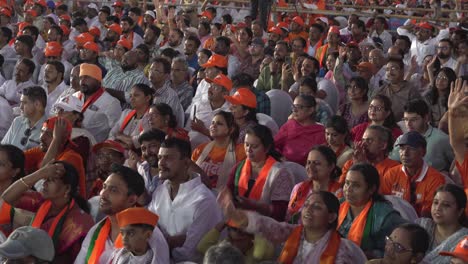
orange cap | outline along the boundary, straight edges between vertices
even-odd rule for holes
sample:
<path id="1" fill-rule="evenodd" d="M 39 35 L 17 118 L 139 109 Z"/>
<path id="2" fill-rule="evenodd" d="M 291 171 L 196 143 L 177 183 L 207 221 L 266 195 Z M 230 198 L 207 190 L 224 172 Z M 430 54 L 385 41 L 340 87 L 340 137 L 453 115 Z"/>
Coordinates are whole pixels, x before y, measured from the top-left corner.
<path id="1" fill-rule="evenodd" d="M 119 142 L 112 140 L 110 140 L 108 139 L 103 142 L 96 144 L 92 147 L 92 152 L 96 153 L 98 151 L 103 148 L 105 148 L 110 149 L 123 154 L 125 153 L 125 149 Z"/>
<path id="2" fill-rule="evenodd" d="M 213 54 L 208 60 L 205 64 L 199 65 L 203 68 L 214 67 L 227 68 L 228 64 L 227 58 L 224 56 L 217 54 Z"/>
<path id="3" fill-rule="evenodd" d="M 26 11 L 26 14 L 31 15 L 29 16 L 37 17 L 37 12 L 35 10 L 31 9 L 30 9 Z"/>
<path id="4" fill-rule="evenodd" d="M 217 84 L 218 85 L 222 86 L 228 90 L 229 92 L 232 88 L 232 81 L 227 76 L 223 74 L 219 74 L 213 79 L 206 78 L 205 80 L 209 83 Z"/>
<path id="5" fill-rule="evenodd" d="M 454 250 L 455 251 L 450 252 L 444 251 L 439 253 L 440 255 L 445 256 L 450 256 L 461 259 L 462 260 L 465 262 L 468 262 L 468 236 L 465 236 L 465 238 L 459 242 Z"/>
<path id="6" fill-rule="evenodd" d="M 117 43 L 117 45 L 119 45 L 127 49 L 127 50 L 131 50 L 132 48 L 132 44 L 128 39 L 124 38 L 120 39 Z"/>
<path id="7" fill-rule="evenodd" d="M 277 27 L 271 27 L 269 31 L 269 33 L 272 33 L 280 35 L 283 33 L 281 29 Z"/>
<path id="8" fill-rule="evenodd" d="M 328 34 L 333 33 L 339 35 L 340 35 L 340 30 L 338 26 L 331 26 L 329 29 Z"/>
<path id="9" fill-rule="evenodd" d="M 292 22 L 294 22 L 298 24 L 300 26 L 304 26 L 304 20 L 299 16 L 295 16 L 292 20 Z"/>
<path id="10" fill-rule="evenodd" d="M 129 225 L 136 224 L 145 224 L 155 227 L 159 219 L 158 215 L 157 215 L 150 211 L 144 208 L 140 207 L 133 207 L 122 211 L 116 214 L 117 221 L 119 225 L 121 228 Z"/>
<path id="11" fill-rule="evenodd" d="M 68 36 L 71 32 L 71 31 L 68 27 L 64 25 L 60 25 L 61 30 L 62 29 L 64 36 Z"/>
<path id="12" fill-rule="evenodd" d="M 93 64 L 86 63 L 82 63 L 81 65 L 80 63 L 80 72 L 79 76 L 87 76 L 95 79 L 99 81 L 100 83 L 102 80 L 102 71 L 97 65 Z"/>
<path id="13" fill-rule="evenodd" d="M 18 35 L 21 35 L 23 30 L 24 30 L 25 27 L 31 25 L 30 23 L 26 22 L 20 22 L 17 24 L 18 28 Z"/>
<path id="14" fill-rule="evenodd" d="M 94 40 L 94 36 L 87 32 L 81 34 L 76 37 L 75 36 L 75 40 L 78 46 L 81 47 L 86 43 L 89 42 L 93 42 Z"/>
<path id="15" fill-rule="evenodd" d="M 202 17 L 206 17 L 211 21 L 213 18 L 213 14 L 210 12 L 206 10 L 204 11 L 200 14 L 197 16 Z"/>
<path id="16" fill-rule="evenodd" d="M 55 41 L 51 41 L 46 43 L 46 47 L 45 48 L 44 53 L 46 57 L 57 57 L 61 55 L 62 51 L 62 46 L 59 42 Z"/>
<path id="17" fill-rule="evenodd" d="M 91 26 L 93 27 L 90 27 L 88 31 L 89 31 L 89 33 L 96 37 L 100 37 L 101 33 L 99 28 L 95 26 Z"/>
<path id="18" fill-rule="evenodd" d="M 288 30 L 290 29 L 288 29 L 289 27 L 289 26 L 287 22 L 281 21 L 282 22 L 278 22 L 276 25 L 276 27 L 280 28 L 281 29 L 285 28 L 283 29 Z"/>
<path id="19" fill-rule="evenodd" d="M 240 88 L 231 96 L 224 96 L 225 99 L 229 102 L 234 105 L 242 105 L 246 106 L 250 108 L 256 108 L 257 106 L 257 102 L 255 94 L 249 89 L 247 88 Z"/>
<path id="20" fill-rule="evenodd" d="M 99 53 L 99 48 L 98 44 L 97 44 L 94 42 L 88 41 L 90 42 L 86 42 L 83 46 L 83 48 L 89 50 L 93 51 L 97 53 Z"/>
<path id="21" fill-rule="evenodd" d="M 123 34 L 122 33 L 122 29 L 120 25 L 115 23 L 114 23 L 108 27 L 109 30 L 114 32 L 118 34 L 119 35 Z"/>
<path id="22" fill-rule="evenodd" d="M 64 14 L 59 17 L 59 18 L 67 21 L 71 22 L 71 18 L 68 14 Z"/>
<path id="23" fill-rule="evenodd" d="M 8 17 L 11 17 L 12 15 L 11 9 L 10 11 L 8 8 L 1 8 L 0 11 L 0 15 L 4 15 Z"/>
<path id="24" fill-rule="evenodd" d="M 56 116 L 48 119 L 43 123 L 43 128 L 45 128 L 48 130 L 53 131 L 57 120 L 60 119 L 64 120 L 66 124 L 66 134 L 65 136 L 67 140 L 70 140 L 72 131 L 72 126 L 71 122 L 66 119 Z"/>
<path id="25" fill-rule="evenodd" d="M 431 30 L 433 30 L 434 29 L 432 25 L 426 22 L 422 22 L 418 24 L 417 23 L 417 27 L 426 29 Z"/>
<path id="26" fill-rule="evenodd" d="M 375 69 L 375 67 L 372 63 L 368 62 L 362 62 L 360 63 L 356 66 L 359 71 L 367 71 L 371 73 L 373 73 Z"/>

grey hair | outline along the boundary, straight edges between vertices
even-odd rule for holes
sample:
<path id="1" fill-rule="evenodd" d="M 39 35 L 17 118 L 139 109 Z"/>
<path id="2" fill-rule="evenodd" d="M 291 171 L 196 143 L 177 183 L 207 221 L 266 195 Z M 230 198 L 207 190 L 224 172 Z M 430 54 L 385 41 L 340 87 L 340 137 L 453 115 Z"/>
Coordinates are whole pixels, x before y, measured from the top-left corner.
<path id="1" fill-rule="evenodd" d="M 173 63 L 180 63 L 185 70 L 188 70 L 189 65 L 188 64 L 187 60 L 183 57 L 181 56 L 179 56 L 173 59 Z"/>
<path id="2" fill-rule="evenodd" d="M 209 248 L 205 254 L 203 264 L 245 264 L 245 257 L 240 250 L 235 247 L 227 241 L 222 242 Z"/>

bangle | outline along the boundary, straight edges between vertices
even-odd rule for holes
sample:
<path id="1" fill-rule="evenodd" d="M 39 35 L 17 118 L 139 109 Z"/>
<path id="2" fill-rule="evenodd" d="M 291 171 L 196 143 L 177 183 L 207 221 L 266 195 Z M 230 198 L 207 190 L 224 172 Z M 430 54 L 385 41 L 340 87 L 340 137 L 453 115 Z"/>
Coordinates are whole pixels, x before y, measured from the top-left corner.
<path id="1" fill-rule="evenodd" d="M 20 178 L 20 181 L 29 189 L 33 188 L 31 187 L 33 186 L 30 186 L 25 182 L 23 178 Z"/>

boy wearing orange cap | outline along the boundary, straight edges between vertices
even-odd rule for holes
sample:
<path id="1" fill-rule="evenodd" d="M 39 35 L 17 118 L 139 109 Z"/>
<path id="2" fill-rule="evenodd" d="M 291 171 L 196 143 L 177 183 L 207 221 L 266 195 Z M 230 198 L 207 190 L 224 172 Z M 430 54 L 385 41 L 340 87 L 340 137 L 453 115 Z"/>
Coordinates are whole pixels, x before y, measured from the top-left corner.
<path id="1" fill-rule="evenodd" d="M 116 215 L 122 237 L 123 244 L 123 248 L 114 251 L 113 255 L 112 264 L 150 263 L 158 263 L 156 252 L 154 250 L 151 246 L 149 241 L 157 224 L 159 217 L 145 208 L 133 207 L 120 212 Z M 155 249 L 158 250 L 157 246 Z"/>

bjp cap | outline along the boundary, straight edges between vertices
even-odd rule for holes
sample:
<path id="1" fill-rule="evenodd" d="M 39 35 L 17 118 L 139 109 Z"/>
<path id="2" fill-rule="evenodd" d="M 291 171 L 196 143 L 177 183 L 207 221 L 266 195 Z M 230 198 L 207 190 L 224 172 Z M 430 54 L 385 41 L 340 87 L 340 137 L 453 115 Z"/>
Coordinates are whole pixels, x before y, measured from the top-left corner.
<path id="1" fill-rule="evenodd" d="M 80 34 L 76 37 L 75 36 L 75 40 L 78 46 L 81 47 L 86 43 L 89 42 L 93 42 L 94 40 L 94 36 L 87 32 Z"/>
<path id="2" fill-rule="evenodd" d="M 117 221 L 119 225 L 121 228 L 129 225 L 136 224 L 145 224 L 155 227 L 159 219 L 159 216 L 148 210 L 144 208 L 140 207 L 133 207 L 122 211 L 116 214 Z"/>
<path id="3" fill-rule="evenodd" d="M 205 17 L 207 18 L 211 21 L 213 18 L 213 14 L 210 12 L 206 10 L 202 12 L 202 13 L 197 16 L 201 17 Z"/>
<path id="4" fill-rule="evenodd" d="M 128 39 L 124 38 L 120 39 L 117 43 L 117 45 L 119 45 L 127 49 L 127 50 L 131 50 L 133 45 L 132 44 Z"/>
<path id="5" fill-rule="evenodd" d="M 61 55 L 62 51 L 62 46 L 59 42 L 55 41 L 51 41 L 46 43 L 46 46 L 44 51 L 44 55 L 47 57 L 56 57 Z"/>
<path id="6" fill-rule="evenodd" d="M 99 48 L 98 44 L 97 44 L 94 42 L 88 41 L 90 42 L 86 42 L 83 46 L 84 49 L 90 50 L 94 52 L 99 53 Z"/>
<path id="7" fill-rule="evenodd" d="M 257 107 L 257 103 L 256 96 L 250 89 L 246 88 L 240 88 L 231 96 L 224 96 L 225 99 L 229 102 L 234 105 L 242 105 L 246 106 L 250 108 L 255 108 Z"/>
<path id="8" fill-rule="evenodd" d="M 280 35 L 282 34 L 282 30 L 278 27 L 271 27 L 269 31 L 269 33 L 272 33 Z"/>
<path id="9" fill-rule="evenodd" d="M 0 11 L 0 15 L 4 15 L 8 17 L 11 17 L 12 15 L 11 9 L 10 11 L 8 8 L 1 8 Z"/>
<path id="10" fill-rule="evenodd" d="M 224 56 L 217 54 L 213 54 L 208 60 L 205 64 L 199 65 L 203 68 L 214 67 L 227 68 L 228 64 L 227 58 Z"/>
<path id="11" fill-rule="evenodd" d="M 298 24 L 300 26 L 304 26 L 304 20 L 299 16 L 295 16 L 292 20 L 292 22 L 294 22 Z"/>
<path id="12" fill-rule="evenodd" d="M 67 21 L 71 22 L 71 18 L 68 14 L 64 14 L 59 17 L 59 18 Z"/>
<path id="13" fill-rule="evenodd" d="M 96 37 L 100 37 L 100 35 L 101 33 L 99 28 L 95 26 L 93 26 L 89 28 L 89 33 Z"/>
<path id="14" fill-rule="evenodd" d="M 112 7 L 123 7 L 124 5 L 125 4 L 121 1 L 115 1 L 112 5 Z"/>
<path id="15" fill-rule="evenodd" d="M 338 26 L 331 26 L 329 29 L 328 34 L 333 33 L 339 35 L 340 35 L 340 30 Z"/>
<path id="16" fill-rule="evenodd" d="M 64 25 L 60 25 L 61 30 L 62 29 L 64 36 L 68 36 L 71 32 L 71 31 L 68 27 Z"/>
<path id="17" fill-rule="evenodd" d="M 219 74 L 213 79 L 206 78 L 205 80 L 209 83 L 217 84 L 218 85 L 222 86 L 228 90 L 229 92 L 232 88 L 232 82 L 230 78 L 223 74 Z"/>
<path id="18" fill-rule="evenodd" d="M 418 28 L 422 28 L 425 29 L 433 31 L 432 30 L 434 29 L 432 25 L 426 22 L 422 22 L 418 24 L 417 25 Z"/>
<path id="19" fill-rule="evenodd" d="M 103 142 L 96 144 L 92 147 L 92 152 L 95 153 L 101 149 L 106 148 L 106 149 L 110 149 L 117 152 L 124 154 L 125 153 L 125 149 L 119 142 L 112 140 L 108 139 Z"/>
<path id="20" fill-rule="evenodd" d="M 111 24 L 108 28 L 108 30 L 112 31 L 118 34 L 119 35 L 123 34 L 122 33 L 122 29 L 120 25 L 115 23 Z"/>
<path id="21" fill-rule="evenodd" d="M 373 73 L 375 69 L 375 67 L 372 63 L 368 62 L 363 62 L 359 63 L 356 67 L 359 71 L 363 71 Z"/>
<path id="22" fill-rule="evenodd" d="M 93 64 L 86 63 L 82 63 L 80 66 L 80 72 L 79 76 L 88 76 L 97 80 L 100 82 L 102 81 L 102 71 L 97 65 Z"/>

